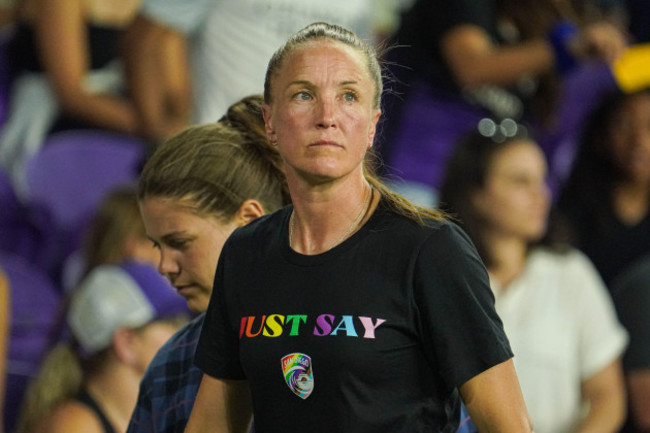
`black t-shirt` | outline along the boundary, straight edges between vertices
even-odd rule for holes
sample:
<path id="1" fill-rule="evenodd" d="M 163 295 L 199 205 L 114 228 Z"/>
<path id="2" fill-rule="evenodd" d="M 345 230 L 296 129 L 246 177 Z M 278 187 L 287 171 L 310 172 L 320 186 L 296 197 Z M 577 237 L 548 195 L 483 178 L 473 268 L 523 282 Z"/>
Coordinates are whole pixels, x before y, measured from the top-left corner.
<path id="1" fill-rule="evenodd" d="M 89 394 L 86 389 L 81 389 L 74 397 L 74 399 L 85 405 L 95 414 L 99 421 L 102 426 L 104 433 L 116 433 L 111 423 L 105 414 L 103 410 L 95 400 Z"/>
<path id="2" fill-rule="evenodd" d="M 650 310 L 650 255 L 637 261 L 618 276 L 612 283 L 612 294 L 617 313 L 621 323 L 627 330 L 630 338 L 629 344 L 623 357 L 623 367 L 627 375 L 636 371 L 647 371 L 650 367 L 650 322 L 647 315 Z M 638 431 L 632 414 L 628 411 L 627 420 L 620 433 L 634 433 Z"/>
<path id="3" fill-rule="evenodd" d="M 105 26 L 93 24 L 86 25 L 87 41 L 87 48 L 89 56 L 89 68 L 94 70 L 104 67 L 114 60 L 119 58 L 120 40 L 123 30 L 116 27 Z M 39 48 L 35 40 L 34 30 L 29 26 L 25 24 L 20 24 L 12 41 L 11 52 L 12 58 L 17 71 L 40 72 L 44 71 L 39 55 Z"/>
<path id="4" fill-rule="evenodd" d="M 422 432 L 455 431 L 458 425 L 457 387 L 479 373 L 513 356 L 495 309 L 486 271 L 467 236 L 453 223 L 432 221 L 423 227 L 380 206 L 365 226 L 343 243 L 322 254 L 310 256 L 297 253 L 288 246 L 287 226 L 292 208 L 288 207 L 237 230 L 228 240 L 221 253 L 212 296 L 194 362 L 208 375 L 224 379 L 248 379 L 252 392 L 256 432 L 263 433 L 301 429 L 313 432 Z"/>
<path id="5" fill-rule="evenodd" d="M 586 254 L 592 262 L 609 288 L 614 279 L 629 266 L 650 252 L 650 214 L 634 225 L 628 225 L 622 222 L 615 214 L 611 206 L 603 202 L 591 203 L 584 202 L 578 198 L 573 201 L 567 196 L 560 204 L 560 209 L 568 221 L 576 237 L 576 246 Z"/>
<path id="6" fill-rule="evenodd" d="M 630 342 L 623 359 L 623 366 L 626 371 L 645 370 L 650 369 L 650 322 L 647 315 L 650 310 L 650 254 L 637 261 L 615 279 L 612 285 L 612 293 L 615 306 L 620 320 L 627 330 L 630 337 Z"/>

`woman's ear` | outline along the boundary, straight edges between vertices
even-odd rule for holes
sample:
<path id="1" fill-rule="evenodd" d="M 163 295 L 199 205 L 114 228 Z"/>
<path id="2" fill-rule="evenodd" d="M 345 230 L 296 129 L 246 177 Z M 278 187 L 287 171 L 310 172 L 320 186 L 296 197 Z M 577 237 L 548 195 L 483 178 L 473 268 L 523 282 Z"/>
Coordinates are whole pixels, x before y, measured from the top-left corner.
<path id="1" fill-rule="evenodd" d="M 277 136 L 273 126 L 273 122 L 270 105 L 266 104 L 262 104 L 262 112 L 265 124 L 265 130 L 267 138 L 272 144 L 277 145 Z"/>
<path id="2" fill-rule="evenodd" d="M 260 202 L 254 199 L 249 199 L 244 201 L 238 210 L 235 216 L 235 221 L 238 226 L 243 226 L 247 224 L 253 220 L 265 214 L 265 212 Z"/>
<path id="3" fill-rule="evenodd" d="M 132 364 L 137 360 L 137 355 L 133 349 L 135 337 L 136 338 L 134 330 L 127 328 L 118 328 L 113 335 L 113 351 L 120 362 L 127 364 Z"/>
<path id="4" fill-rule="evenodd" d="M 367 148 L 368 150 L 372 147 L 373 143 L 375 137 L 377 124 L 381 115 L 381 110 L 376 110 L 374 111 L 373 116 L 371 120 L 371 125 L 368 132 L 368 143 Z"/>

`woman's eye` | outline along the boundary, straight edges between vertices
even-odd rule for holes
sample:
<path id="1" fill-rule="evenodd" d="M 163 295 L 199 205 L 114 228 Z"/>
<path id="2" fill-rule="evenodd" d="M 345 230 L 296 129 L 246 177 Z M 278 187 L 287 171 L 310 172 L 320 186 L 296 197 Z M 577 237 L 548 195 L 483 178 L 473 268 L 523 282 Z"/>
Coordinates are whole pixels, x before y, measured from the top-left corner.
<path id="1" fill-rule="evenodd" d="M 357 96 L 355 92 L 350 91 L 343 93 L 343 99 L 348 102 L 352 102 L 357 100 Z"/>
<path id="2" fill-rule="evenodd" d="M 183 240 L 170 240 L 169 242 L 169 246 L 175 249 L 181 249 L 187 245 L 187 241 Z"/>
<path id="3" fill-rule="evenodd" d="M 309 100 L 311 99 L 311 95 L 309 93 L 303 91 L 296 93 L 294 96 L 295 99 L 302 100 Z"/>

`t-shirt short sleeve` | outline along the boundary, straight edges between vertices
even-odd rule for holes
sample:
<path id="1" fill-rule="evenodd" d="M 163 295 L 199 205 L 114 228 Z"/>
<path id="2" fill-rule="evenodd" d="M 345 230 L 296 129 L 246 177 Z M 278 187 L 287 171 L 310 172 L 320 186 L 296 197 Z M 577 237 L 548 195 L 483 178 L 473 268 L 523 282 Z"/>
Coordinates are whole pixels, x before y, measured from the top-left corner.
<path id="1" fill-rule="evenodd" d="M 194 33 L 202 24 L 207 14 L 214 6 L 217 0 L 144 0 L 140 12 L 140 14 L 153 21 L 157 22 L 186 35 Z"/>
<path id="2" fill-rule="evenodd" d="M 441 226 L 423 246 L 416 263 L 414 277 L 414 295 L 422 331 L 424 348 L 436 361 L 449 389 L 459 386 L 476 375 L 512 357 L 512 353 L 501 321 L 494 307 L 494 297 L 489 285 L 489 280 L 483 264 L 470 240 L 458 226 L 450 223 Z"/>
<path id="3" fill-rule="evenodd" d="M 237 380 L 246 378 L 239 359 L 239 340 L 238 336 L 231 326 L 228 313 L 224 269 L 227 261 L 229 245 L 228 240 L 222 250 L 217 267 L 212 293 L 199 340 L 195 357 L 195 365 L 205 373 L 216 378 Z"/>

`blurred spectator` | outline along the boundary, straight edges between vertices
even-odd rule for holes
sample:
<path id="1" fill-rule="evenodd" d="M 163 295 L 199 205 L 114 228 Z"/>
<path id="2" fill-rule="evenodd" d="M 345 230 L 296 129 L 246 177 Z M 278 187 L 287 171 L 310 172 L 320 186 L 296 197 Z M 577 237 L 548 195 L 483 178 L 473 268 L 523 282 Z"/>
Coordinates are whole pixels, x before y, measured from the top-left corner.
<path id="1" fill-rule="evenodd" d="M 558 207 L 565 215 L 575 233 L 575 243 L 592 261 L 608 286 L 619 272 L 650 251 L 650 89 L 630 94 L 616 94 L 604 99 L 591 116 L 585 127 L 581 142 L 570 173 L 559 200 Z"/>
<path id="2" fill-rule="evenodd" d="M 621 31 L 626 32 L 628 24 L 628 17 L 626 0 L 572 0 L 571 3 L 577 13 L 587 21 L 608 20 L 617 26 Z"/>
<path id="3" fill-rule="evenodd" d="M 152 135 L 166 136 L 168 125 L 175 126 L 184 122 L 206 123 L 214 121 L 224 114 L 229 106 L 245 95 L 261 93 L 268 59 L 278 46 L 282 44 L 291 33 L 314 21 L 326 21 L 343 25 L 370 39 L 374 4 L 374 0 L 314 0 L 310 1 L 278 0 L 249 0 L 227 1 L 199 0 L 144 0 L 139 16 L 129 30 L 126 43 L 127 69 L 135 99 L 145 125 Z M 193 101 L 188 103 L 186 98 L 188 75 L 191 75 Z M 192 54 L 189 61 L 182 60 L 188 51 Z"/>
<path id="4" fill-rule="evenodd" d="M 0 268 L 0 420 L 4 420 L 4 416 L 5 382 L 7 367 L 7 359 L 9 343 L 9 330 L 11 318 L 11 311 L 10 294 L 7 279 Z M 4 423 L 0 421 L 0 433 L 4 433 Z"/>
<path id="5" fill-rule="evenodd" d="M 496 136 L 487 137 L 476 132 L 461 141 L 451 154 L 441 189 L 441 207 L 456 216 L 475 244 L 489 272 L 497 311 L 502 320 L 514 354 L 514 361 L 524 398 L 536 432 L 543 433 L 590 431 L 596 426 L 600 431 L 615 432 L 622 424 L 625 411 L 624 387 L 619 359 L 625 347 L 627 337 L 623 328 L 617 321 L 611 300 L 598 274 L 589 261 L 576 250 L 568 249 L 555 241 L 540 242 L 545 234 L 550 203 L 549 192 L 545 182 L 547 168 L 544 156 L 538 145 L 517 130 L 510 137 Z"/>
<path id="6" fill-rule="evenodd" d="M 72 254 L 66 262 L 63 274 L 63 286 L 66 291 L 72 289 L 89 271 L 102 264 L 113 264 L 125 260 L 133 260 L 157 266 L 160 259 L 160 253 L 147 237 L 138 206 L 136 190 L 134 185 L 127 185 L 116 188 L 108 193 L 99 206 L 86 231 L 82 249 Z"/>
<path id="7" fill-rule="evenodd" d="M 395 38 L 396 47 L 387 54 L 393 78 L 387 85 L 398 94 L 384 101 L 388 120 L 383 129 L 384 142 L 380 147 L 390 175 L 404 179 L 405 184 L 396 186 L 408 196 L 426 205 L 436 204 L 430 189 L 439 187 L 445 160 L 459 137 L 476 126 L 480 119 L 487 116 L 500 120 L 506 118 L 525 119 L 539 129 L 554 128 L 558 119 L 554 118 L 556 100 L 562 79 L 584 63 L 594 59 L 610 62 L 619 56 L 624 47 L 623 34 L 608 22 L 597 22 L 581 27 L 578 15 L 567 2 L 507 0 L 501 1 L 445 1 L 417 0 L 412 8 L 406 12 Z"/>
<path id="8" fill-rule="evenodd" d="M 620 274 L 612 284 L 612 293 L 621 323 L 626 327 L 630 337 L 630 344 L 623 358 L 623 364 L 627 386 L 629 407 L 628 414 L 628 420 L 622 432 L 627 433 L 650 431 L 650 367 L 650 317 L 648 313 L 650 309 L 650 256 L 645 256 Z"/>
<path id="9" fill-rule="evenodd" d="M 103 265 L 92 271 L 73 294 L 67 313 L 67 322 L 74 340 L 55 347 L 48 355 L 37 378 L 30 386 L 18 429 L 19 432 L 40 432 L 101 431 L 98 427 L 103 426 L 105 432 L 124 432 L 137 398 L 138 384 L 147 366 L 160 346 L 175 332 L 187 316 L 188 311 L 182 298 L 177 295 L 169 284 L 153 267 L 132 262 L 125 262 L 118 265 Z"/>
<path id="10" fill-rule="evenodd" d="M 118 64 L 120 35 L 135 14 L 141 0 L 24 0 L 17 3 L 16 28 L 11 55 L 17 70 L 12 90 L 10 113 L 0 133 L 0 162 L 16 182 L 20 179 L 26 160 L 40 148 L 46 135 L 57 130 L 84 127 L 98 127 L 126 133 L 137 133 L 138 125 L 135 109 L 131 101 L 122 94 L 122 73 Z"/>

